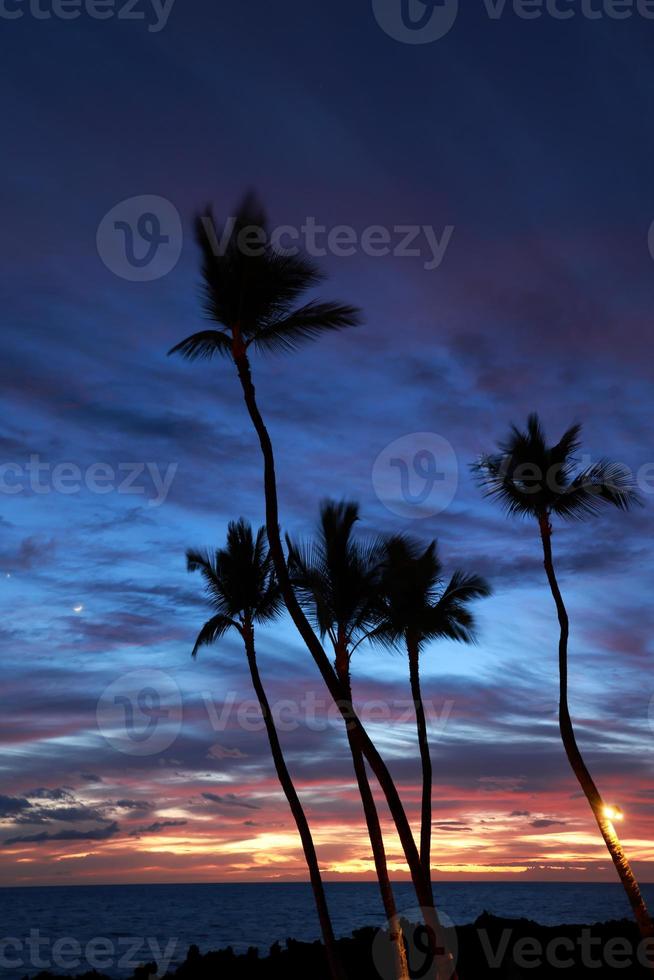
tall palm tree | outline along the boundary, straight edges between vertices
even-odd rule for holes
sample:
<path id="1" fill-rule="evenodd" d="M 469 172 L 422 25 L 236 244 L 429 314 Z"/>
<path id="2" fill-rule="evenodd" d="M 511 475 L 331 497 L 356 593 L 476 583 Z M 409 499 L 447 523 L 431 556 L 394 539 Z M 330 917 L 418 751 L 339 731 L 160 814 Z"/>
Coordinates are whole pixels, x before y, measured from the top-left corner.
<path id="1" fill-rule="evenodd" d="M 254 536 L 250 525 L 242 519 L 229 525 L 226 546 L 212 554 L 191 550 L 187 552 L 188 570 L 201 572 L 213 614 L 200 631 L 193 649 L 194 658 L 202 646 L 212 645 L 230 631 L 236 631 L 242 638 L 253 684 L 261 709 L 277 775 L 296 823 L 308 868 L 331 977 L 335 980 L 344 980 L 345 976 L 336 950 L 334 934 L 311 830 L 285 760 L 273 717 L 258 668 L 255 644 L 255 625 L 271 622 L 280 615 L 283 604 L 267 545 L 265 528 L 260 528 Z"/>
<path id="2" fill-rule="evenodd" d="M 426 547 L 406 536 L 396 536 L 386 542 L 380 592 L 380 621 L 374 632 L 374 638 L 394 646 L 403 643 L 408 655 L 411 690 L 415 708 L 422 769 L 422 793 L 420 854 L 425 874 L 431 875 L 432 790 L 432 765 L 426 719 L 420 681 L 420 653 L 427 642 L 443 638 L 468 643 L 475 641 L 475 624 L 469 605 L 473 600 L 490 595 L 490 587 L 483 578 L 456 571 L 446 585 L 435 540 Z"/>
<path id="3" fill-rule="evenodd" d="M 287 539 L 291 577 L 303 607 L 312 617 L 322 639 L 329 638 L 334 652 L 334 665 L 349 707 L 353 702 L 350 670 L 352 654 L 359 644 L 370 635 L 376 624 L 381 561 L 384 553 L 382 541 L 360 542 L 353 537 L 354 524 L 359 520 L 359 505 L 351 502 L 336 503 L 328 501 L 321 505 L 316 539 L 302 546 Z M 347 735 L 371 844 L 383 905 L 390 928 L 389 936 L 393 947 L 395 973 L 399 980 L 410 980 L 402 931 L 398 925 L 396 904 L 390 879 L 380 820 L 366 770 L 365 761 L 357 731 L 346 724 Z"/>
<path id="4" fill-rule="evenodd" d="M 552 545 L 552 519 L 556 517 L 569 521 L 579 521 L 596 516 L 604 505 L 612 505 L 625 512 L 638 500 L 629 474 L 617 464 L 603 460 L 582 470 L 575 464 L 580 445 L 580 425 L 570 427 L 555 446 L 548 445 L 538 415 L 531 414 L 525 432 L 513 426 L 507 439 L 498 445 L 499 452 L 482 457 L 474 467 L 488 496 L 498 501 L 509 515 L 530 518 L 538 524 L 543 551 L 545 571 L 556 608 L 560 628 L 559 651 L 560 698 L 559 713 L 560 733 L 570 765 L 588 801 L 633 910 L 637 923 L 644 938 L 654 937 L 654 927 L 640 889 L 614 826 L 615 810 L 605 804 L 578 747 L 568 705 L 568 656 L 569 618 L 555 572 Z"/>
<path id="5" fill-rule="evenodd" d="M 440 928 L 430 883 L 424 876 L 418 850 L 402 802 L 387 766 L 355 712 L 347 713 L 343 688 L 319 639 L 302 610 L 290 582 L 280 532 L 275 459 L 271 439 L 258 406 L 249 357 L 250 352 L 292 352 L 302 343 L 361 323 L 359 310 L 345 304 L 311 301 L 300 306 L 295 305 L 304 292 L 323 279 L 315 264 L 303 256 L 282 256 L 269 244 L 260 250 L 242 247 L 242 235 L 252 230 L 269 243 L 266 214 L 254 195 L 245 197 L 231 226 L 208 233 L 208 221 L 197 219 L 196 235 L 203 257 L 204 304 L 206 315 L 220 327 L 195 333 L 176 345 L 169 353 L 178 353 L 190 360 L 212 359 L 217 355 L 232 359 L 237 372 L 249 415 L 259 440 L 263 458 L 267 535 L 278 581 L 288 612 L 314 660 L 331 695 L 345 719 L 356 729 L 364 754 L 382 788 L 398 832 L 420 906 L 425 910 L 425 918 L 434 947 Z"/>

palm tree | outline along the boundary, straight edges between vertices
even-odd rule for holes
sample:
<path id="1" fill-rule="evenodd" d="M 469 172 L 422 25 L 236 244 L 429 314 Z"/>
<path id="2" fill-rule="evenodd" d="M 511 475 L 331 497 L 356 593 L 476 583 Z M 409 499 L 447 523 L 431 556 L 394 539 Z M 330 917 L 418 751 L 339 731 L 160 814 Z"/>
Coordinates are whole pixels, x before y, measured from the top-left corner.
<path id="1" fill-rule="evenodd" d="M 206 315 L 220 327 L 195 333 L 176 345 L 169 353 L 179 353 L 189 360 L 212 359 L 217 355 L 233 359 L 249 415 L 259 440 L 263 458 L 267 537 L 280 589 L 292 620 L 312 656 L 331 695 L 346 721 L 356 729 L 362 750 L 383 791 L 398 832 L 420 906 L 425 910 L 425 918 L 433 944 L 440 928 L 430 883 L 424 876 L 417 847 L 400 796 L 383 759 L 354 711 L 347 713 L 345 692 L 321 643 L 302 610 L 290 583 L 280 532 L 275 460 L 271 439 L 258 406 L 249 357 L 250 352 L 292 352 L 305 341 L 360 324 L 361 318 L 358 309 L 344 304 L 313 301 L 300 306 L 294 306 L 305 291 L 321 282 L 321 273 L 307 257 L 281 255 L 268 244 L 260 250 L 242 247 L 242 234 L 255 231 L 268 243 L 267 222 L 263 209 L 252 194 L 244 199 L 230 228 L 222 230 L 214 237 L 223 244 L 215 249 L 205 221 L 196 220 L 196 235 L 203 257 L 204 304 Z"/>
<path id="2" fill-rule="evenodd" d="M 285 760 L 273 717 L 258 668 L 255 645 L 255 625 L 271 622 L 281 614 L 283 603 L 274 572 L 274 568 L 267 546 L 265 528 L 260 528 L 255 537 L 249 524 L 242 519 L 229 525 L 226 546 L 212 554 L 191 550 L 187 552 L 188 570 L 201 572 L 213 614 L 200 631 L 193 649 L 194 658 L 202 646 L 212 645 L 233 629 L 242 637 L 253 684 L 261 709 L 277 775 L 296 823 L 308 868 L 331 977 L 335 980 L 344 980 L 344 974 L 336 951 L 334 934 L 315 848 L 310 828 Z"/>
<path id="3" fill-rule="evenodd" d="M 499 453 L 483 456 L 474 467 L 488 496 L 498 501 L 510 515 L 531 518 L 538 523 L 543 550 L 545 571 L 556 607 L 560 629 L 559 650 L 560 697 L 559 714 L 560 733 L 570 765 L 589 803 L 633 910 L 637 923 L 644 938 L 654 937 L 654 927 L 640 889 L 614 827 L 615 810 L 604 802 L 578 747 L 568 705 L 568 654 L 569 618 L 555 573 L 552 546 L 552 517 L 579 521 L 596 516 L 606 503 L 626 512 L 637 499 L 629 473 L 617 464 L 603 460 L 580 471 L 576 464 L 576 456 L 580 448 L 580 425 L 568 429 L 556 445 L 549 447 L 537 414 L 531 414 L 524 432 L 513 426 L 507 439 L 498 445 Z"/>
<path id="4" fill-rule="evenodd" d="M 402 643 L 407 649 L 412 697 L 414 702 L 422 768 L 422 792 L 420 853 L 425 875 L 431 875 L 432 785 L 432 766 L 425 713 L 420 684 L 420 655 L 425 643 L 442 638 L 468 643 L 475 641 L 475 625 L 469 606 L 474 599 L 490 596 L 490 588 L 483 578 L 456 571 L 446 585 L 442 577 L 442 567 L 435 540 L 425 548 L 418 542 L 404 536 L 396 536 L 386 542 L 380 593 L 380 621 L 374 632 L 374 638 L 393 646 Z"/>
<path id="5" fill-rule="evenodd" d="M 322 639 L 329 638 L 333 649 L 335 669 L 350 707 L 352 703 L 352 693 L 350 667 L 353 652 L 375 627 L 383 543 L 379 541 L 363 542 L 354 540 L 353 529 L 359 518 L 359 505 L 350 502 L 336 503 L 327 501 L 322 504 L 316 540 L 304 545 L 295 544 L 287 537 L 291 578 L 303 606 L 311 615 Z M 346 724 L 347 735 L 364 811 L 385 913 L 390 926 L 389 934 L 393 949 L 396 976 L 401 980 L 408 980 L 409 976 L 404 940 L 397 919 L 397 910 L 389 874 L 380 820 L 366 770 L 365 761 L 357 731 Z"/>

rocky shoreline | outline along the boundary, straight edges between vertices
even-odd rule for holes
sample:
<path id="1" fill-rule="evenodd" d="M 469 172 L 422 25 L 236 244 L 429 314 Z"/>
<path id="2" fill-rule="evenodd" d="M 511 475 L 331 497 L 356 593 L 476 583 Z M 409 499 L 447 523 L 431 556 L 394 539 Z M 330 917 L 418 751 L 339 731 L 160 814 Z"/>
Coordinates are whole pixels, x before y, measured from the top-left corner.
<path id="1" fill-rule="evenodd" d="M 622 920 L 590 925 L 543 926 L 528 919 L 504 919 L 484 913 L 474 923 L 453 929 L 448 940 L 455 954 L 460 980 L 513 980 L 555 978 L 559 980 L 607 980 L 611 978 L 651 978 L 652 972 L 647 965 L 648 959 L 654 963 L 654 940 L 644 944 L 632 921 Z M 169 980 L 267 980 L 280 977 L 290 980 L 328 980 L 322 946 L 319 942 L 304 943 L 289 939 L 283 944 L 275 944 L 265 956 L 254 948 L 245 953 L 235 953 L 232 948 L 202 954 L 196 946 L 191 946 L 184 962 L 166 974 Z M 392 980 L 392 969 L 383 938 L 376 928 L 357 929 L 351 937 L 338 940 L 339 952 L 347 974 L 353 980 Z M 412 975 L 416 980 L 434 977 L 434 972 L 425 956 L 423 943 L 412 927 L 406 924 L 406 933 L 410 938 Z M 100 973 L 94 971 L 72 977 L 45 972 L 32 976 L 37 980 L 113 980 Z M 157 963 L 147 963 L 136 968 L 130 980 L 147 980 L 158 973 Z"/>

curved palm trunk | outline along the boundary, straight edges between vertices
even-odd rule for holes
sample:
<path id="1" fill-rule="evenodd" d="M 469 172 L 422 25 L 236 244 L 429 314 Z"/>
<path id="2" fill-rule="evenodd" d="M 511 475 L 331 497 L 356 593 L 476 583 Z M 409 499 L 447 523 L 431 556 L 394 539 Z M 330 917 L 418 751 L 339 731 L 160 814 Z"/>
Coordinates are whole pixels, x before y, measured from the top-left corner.
<path id="1" fill-rule="evenodd" d="M 431 878 L 431 836 L 432 814 L 432 784 L 433 780 L 431 759 L 424 706 L 421 693 L 419 669 L 419 643 L 413 635 L 407 635 L 407 649 L 409 661 L 411 690 L 415 709 L 422 770 L 421 830 L 420 847 L 420 856 L 425 876 Z"/>
<path id="2" fill-rule="evenodd" d="M 385 914 L 389 925 L 389 935 L 393 950 L 395 976 L 400 980 L 409 980 L 409 974 L 406 951 L 401 927 L 397 918 L 397 909 L 388 870 L 386 854 L 378 812 L 368 778 L 364 758 L 356 730 L 346 726 L 348 741 L 352 756 L 355 773 L 361 797 Z M 337 656 L 337 673 L 351 704 L 351 686 L 347 656 Z"/>
<path id="3" fill-rule="evenodd" d="M 654 926 L 638 884 L 612 822 L 607 818 L 604 811 L 605 805 L 578 747 L 568 705 L 568 655 L 569 617 L 558 584 L 554 568 L 551 541 L 551 527 L 548 516 L 544 515 L 539 522 L 544 555 L 544 564 L 549 584 L 556 606 L 560 629 L 559 654 L 560 692 L 559 722 L 561 735 L 567 756 L 574 773 L 590 805 L 607 848 L 610 854 L 631 906 L 642 937 L 648 939 L 654 937 Z"/>
<path id="4" fill-rule="evenodd" d="M 247 658 L 253 684 L 262 712 L 277 775 L 292 812 L 302 844 L 305 858 L 309 871 L 311 884 L 320 924 L 331 980 L 345 980 L 345 974 L 336 950 L 334 933 L 328 908 L 314 843 L 308 822 L 285 761 L 268 700 L 262 683 L 257 664 L 253 629 L 245 627 L 243 631 Z"/>
<path id="5" fill-rule="evenodd" d="M 259 440 L 264 461 L 264 484 L 266 508 L 266 525 L 270 550 L 285 604 L 296 627 L 313 658 L 329 691 L 345 721 L 356 729 L 362 752 L 370 765 L 384 793 L 396 827 L 410 871 L 419 904 L 423 910 L 434 955 L 443 947 L 441 925 L 436 911 L 430 882 L 424 876 L 418 850 L 401 800 L 389 771 L 353 708 L 348 704 L 340 683 L 320 642 L 311 627 L 298 602 L 289 579 L 280 535 L 275 463 L 271 440 L 256 401 L 256 395 L 247 356 L 235 341 L 234 358 L 248 411 Z M 456 970 L 448 969 L 449 980 L 458 980 Z"/>

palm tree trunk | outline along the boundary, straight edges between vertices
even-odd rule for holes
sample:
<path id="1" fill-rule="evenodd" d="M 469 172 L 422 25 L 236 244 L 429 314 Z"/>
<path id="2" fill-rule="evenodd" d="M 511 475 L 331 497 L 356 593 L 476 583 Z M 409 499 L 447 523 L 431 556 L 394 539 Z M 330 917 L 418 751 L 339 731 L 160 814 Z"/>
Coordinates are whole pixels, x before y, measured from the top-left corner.
<path id="1" fill-rule="evenodd" d="M 409 661 L 411 690 L 415 709 L 422 770 L 421 834 L 420 845 L 420 856 L 425 876 L 431 878 L 431 835 L 432 813 L 432 766 L 424 707 L 421 693 L 419 669 L 419 644 L 414 636 L 410 635 L 407 638 L 407 648 Z"/>
<path id="2" fill-rule="evenodd" d="M 393 950 L 395 973 L 397 980 L 409 980 L 409 973 L 406 950 L 403 934 L 397 916 L 397 909 L 388 870 L 386 854 L 378 812 L 368 778 L 364 759 L 356 729 L 346 726 L 348 739 L 368 830 L 382 901 L 389 927 L 389 935 Z M 351 703 L 351 686 L 347 656 L 342 656 L 339 670 L 339 655 L 337 654 L 337 673 Z"/>
<path id="3" fill-rule="evenodd" d="M 253 684 L 261 709 L 278 778 L 288 802 L 298 830 L 310 876 L 311 884 L 320 924 L 331 980 L 345 980 L 345 974 L 336 949 L 334 932 L 329 913 L 317 856 L 310 828 L 291 776 L 287 767 L 268 700 L 262 683 L 257 664 L 253 629 L 246 627 L 243 631 L 247 658 Z"/>
<path id="4" fill-rule="evenodd" d="M 558 584 L 554 568 L 551 541 L 552 531 L 548 515 L 542 515 L 539 524 L 544 556 L 544 564 L 549 584 L 556 606 L 560 629 L 559 655 L 560 691 L 559 724 L 561 736 L 570 765 L 590 805 L 601 833 L 628 898 L 643 939 L 654 938 L 654 926 L 638 884 L 611 820 L 605 815 L 605 804 L 584 761 L 577 744 L 568 704 L 568 655 L 569 617 Z"/>
<path id="5" fill-rule="evenodd" d="M 403 848 L 419 904 L 422 908 L 433 951 L 435 955 L 442 946 L 442 930 L 435 907 L 431 884 L 424 876 L 418 850 L 398 792 L 388 769 L 351 705 L 347 704 L 341 685 L 322 646 L 301 609 L 290 582 L 280 535 L 277 490 L 274 455 L 270 437 L 258 407 L 247 354 L 235 352 L 234 358 L 248 411 L 259 440 L 264 461 L 264 485 L 266 508 L 266 524 L 270 550 L 285 604 L 296 627 L 313 658 L 344 720 L 356 727 L 362 752 L 370 765 L 384 793 Z M 458 980 L 455 970 L 449 970 L 449 980 Z"/>

